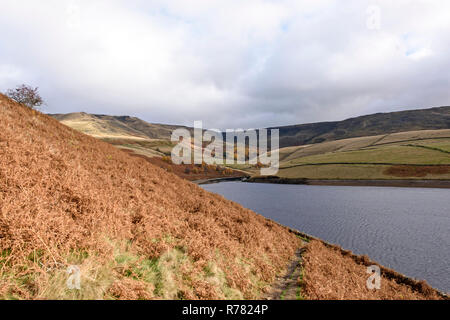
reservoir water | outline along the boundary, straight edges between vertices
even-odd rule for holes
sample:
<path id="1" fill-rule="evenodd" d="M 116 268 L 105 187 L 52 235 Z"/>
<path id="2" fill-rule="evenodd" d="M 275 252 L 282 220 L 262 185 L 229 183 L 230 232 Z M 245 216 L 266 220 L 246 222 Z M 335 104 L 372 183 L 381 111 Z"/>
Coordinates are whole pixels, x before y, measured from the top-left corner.
<path id="1" fill-rule="evenodd" d="M 234 182 L 224 182 L 213 184 L 201 185 L 204 189 L 219 194 L 277 222 L 338 245 L 357 254 L 367 254 L 371 259 L 406 275 L 419 279 L 424 279 L 434 287 L 445 292 L 450 292 L 450 189 L 401 188 L 385 187 L 357 187 L 288 185 Z"/>

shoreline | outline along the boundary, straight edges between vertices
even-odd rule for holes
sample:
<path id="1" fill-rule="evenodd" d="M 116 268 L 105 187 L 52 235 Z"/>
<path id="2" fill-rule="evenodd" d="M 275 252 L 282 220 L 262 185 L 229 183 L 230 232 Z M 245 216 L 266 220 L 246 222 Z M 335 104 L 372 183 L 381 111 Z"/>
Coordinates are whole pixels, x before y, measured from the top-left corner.
<path id="1" fill-rule="evenodd" d="M 330 249 L 335 250 L 343 256 L 349 256 L 355 263 L 367 266 L 375 265 L 379 267 L 383 277 L 394 280 L 398 283 L 406 285 L 419 292 L 424 293 L 428 290 L 434 291 L 442 298 L 446 300 L 450 299 L 450 293 L 438 289 L 429 285 L 427 281 L 403 274 L 378 262 L 373 260 L 367 255 L 356 254 L 349 250 L 344 249 L 338 244 L 329 242 L 293 228 L 279 223 L 269 218 L 265 217 L 265 219 L 282 227 L 301 238 L 303 240 L 308 242 L 314 240 L 321 242 L 326 247 Z M 267 176 L 269 177 L 236 177 L 209 179 L 192 181 L 197 184 L 209 184 L 230 181 L 239 181 L 253 183 L 295 184 L 311 185 L 362 186 L 372 186 L 372 183 L 379 183 L 374 186 L 404 187 L 405 182 L 411 182 L 411 180 L 319 180 L 297 179 L 289 179 Z M 444 184 L 439 188 L 450 188 L 450 180 L 418 180 L 419 184 L 411 185 L 407 187 L 421 187 L 438 188 L 435 186 L 426 185 L 430 183 L 440 182 Z M 388 185 L 384 184 L 387 181 L 392 183 Z"/>
<path id="2" fill-rule="evenodd" d="M 313 236 L 290 227 L 284 226 L 270 219 L 267 219 L 273 222 L 288 229 L 292 233 L 308 241 L 315 240 L 320 242 L 326 246 L 326 247 L 337 251 L 344 256 L 348 256 L 355 262 L 366 266 L 375 265 L 379 267 L 382 275 L 390 279 L 396 280 L 396 282 L 407 285 L 420 292 L 430 289 L 437 293 L 441 297 L 446 300 L 450 299 L 449 293 L 440 290 L 433 287 L 426 281 L 405 275 L 393 269 L 387 267 L 373 260 L 368 255 L 359 255 L 354 253 L 350 250 L 346 250 L 337 244 L 330 243 L 322 239 Z"/>
<path id="3" fill-rule="evenodd" d="M 294 178 L 283 178 L 272 176 L 266 177 L 253 177 L 241 181 L 252 183 L 262 183 L 285 184 L 313 185 L 332 186 L 365 186 L 388 187 L 400 187 L 423 188 L 450 188 L 450 180 L 437 180 L 415 179 L 372 179 L 368 180 L 348 179 L 316 179 Z"/>
<path id="4" fill-rule="evenodd" d="M 191 182 L 198 185 L 208 184 L 224 182 L 231 181 L 242 181 L 242 182 L 249 178 L 250 177 L 240 176 L 238 177 L 226 177 L 214 178 L 195 180 L 189 182 Z"/>

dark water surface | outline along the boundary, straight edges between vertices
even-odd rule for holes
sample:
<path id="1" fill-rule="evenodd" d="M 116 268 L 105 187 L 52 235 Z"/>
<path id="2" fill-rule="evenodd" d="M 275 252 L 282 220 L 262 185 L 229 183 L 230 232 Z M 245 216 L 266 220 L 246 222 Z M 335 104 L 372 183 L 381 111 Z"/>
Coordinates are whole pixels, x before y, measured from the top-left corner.
<path id="1" fill-rule="evenodd" d="M 329 242 L 341 245 L 345 249 L 351 250 L 357 254 L 366 254 L 372 259 L 384 265 L 411 277 L 427 280 L 432 286 L 446 292 L 450 292 L 450 189 L 395 188 L 387 187 L 308 186 L 304 185 L 286 185 L 232 182 L 201 185 L 204 189 L 221 195 L 278 222 Z"/>

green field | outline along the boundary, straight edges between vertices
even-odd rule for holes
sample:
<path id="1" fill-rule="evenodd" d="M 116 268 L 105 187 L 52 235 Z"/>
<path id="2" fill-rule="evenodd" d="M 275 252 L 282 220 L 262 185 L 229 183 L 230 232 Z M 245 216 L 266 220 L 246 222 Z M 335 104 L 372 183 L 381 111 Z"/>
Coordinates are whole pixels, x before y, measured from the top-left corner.
<path id="1" fill-rule="evenodd" d="M 335 152 L 297 158 L 286 162 L 282 163 L 282 167 L 286 167 L 298 164 L 342 163 L 379 164 L 450 164 L 450 154 L 433 149 L 429 149 L 415 145 L 387 145 L 389 146 L 374 147 L 353 151 Z M 450 138 L 447 145 L 450 146 Z"/>
<path id="2" fill-rule="evenodd" d="M 398 176 L 393 176 L 385 171 L 393 166 L 405 165 L 413 171 L 415 167 L 434 166 L 450 165 L 450 130 L 431 130 L 427 131 L 415 131 L 376 136 L 355 138 L 326 142 L 304 146 L 283 148 L 279 150 L 280 156 L 280 168 L 278 176 L 285 178 L 332 179 L 398 179 Z M 430 173 L 423 176 L 404 176 L 401 178 L 412 179 L 450 179 L 450 172 L 448 173 Z M 240 167 L 254 175 L 258 175 L 259 170 L 247 166 Z"/>
<path id="3" fill-rule="evenodd" d="M 413 176 L 409 177 L 400 177 L 387 174 L 384 172 L 391 166 L 383 165 L 336 165 L 324 165 L 320 166 L 314 165 L 309 165 L 279 170 L 278 176 L 285 178 L 297 178 L 320 179 L 338 179 L 361 180 L 386 179 L 450 179 L 450 174 L 428 174 L 423 177 L 417 177 Z"/>

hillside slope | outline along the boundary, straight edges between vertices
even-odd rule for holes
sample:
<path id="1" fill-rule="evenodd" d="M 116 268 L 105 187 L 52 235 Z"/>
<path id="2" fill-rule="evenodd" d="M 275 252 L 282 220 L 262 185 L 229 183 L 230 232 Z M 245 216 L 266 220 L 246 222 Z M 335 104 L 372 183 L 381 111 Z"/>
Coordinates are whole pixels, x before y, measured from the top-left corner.
<path id="1" fill-rule="evenodd" d="M 304 145 L 349 138 L 386 134 L 398 132 L 422 130 L 450 129 L 450 106 L 433 108 L 385 113 L 380 113 L 362 116 L 341 121 L 306 124 L 278 127 L 280 131 L 280 147 L 284 147 Z"/>
<path id="2" fill-rule="evenodd" d="M 51 114 L 49 115 L 66 125 L 86 134 L 101 138 L 128 138 L 126 137 L 149 139 L 159 139 L 170 140 L 172 131 L 178 128 L 187 128 L 182 126 L 158 124 L 152 124 L 135 117 L 125 116 L 120 116 L 98 115 L 81 112 L 80 113 L 58 114 Z"/>
<path id="3" fill-rule="evenodd" d="M 208 193 L 199 187 L 101 141 L 78 132 L 41 113 L 26 108 L 0 95 L 0 254 L 0 298 L 114 298 L 137 299 L 164 298 L 168 299 L 187 298 L 201 299 L 210 298 L 255 298 L 268 286 L 278 272 L 283 270 L 299 244 L 298 238 L 286 229 L 220 196 Z M 66 290 L 67 270 L 68 265 L 78 265 L 81 270 L 81 290 Z"/>
<path id="4" fill-rule="evenodd" d="M 441 130 L 428 130 L 412 131 L 363 137 L 352 138 L 326 142 L 316 144 L 293 147 L 287 147 L 280 149 L 280 160 L 286 162 L 304 157 L 333 153 L 354 151 L 382 147 L 382 146 L 421 143 L 433 143 L 437 141 L 443 143 L 450 139 L 450 129 L 443 129 Z"/>
<path id="5" fill-rule="evenodd" d="M 280 131 L 280 148 L 296 146 L 300 146 L 360 137 L 372 137 L 410 131 L 433 130 L 450 129 L 450 107 L 435 108 L 386 113 L 380 113 L 353 118 L 342 121 L 314 123 L 277 127 Z M 56 114 L 50 115 L 64 124 L 86 134 L 90 135 L 139 154 L 151 157 L 169 155 L 174 144 L 169 141 L 172 131 L 178 128 L 186 128 L 192 132 L 192 128 L 173 125 L 153 124 L 134 117 L 121 116 L 94 115 L 81 112 L 82 113 Z"/>
<path id="6" fill-rule="evenodd" d="M 422 179 L 433 180 L 450 180 L 450 128 L 440 130 L 425 130 L 404 132 L 374 136 L 352 138 L 294 147 L 287 147 L 279 149 L 280 159 L 280 169 L 276 176 L 291 179 L 304 179 L 369 180 L 373 179 L 382 180 L 399 179 L 418 180 Z M 247 165 L 239 167 L 254 175 L 258 175 L 258 170 Z"/>

